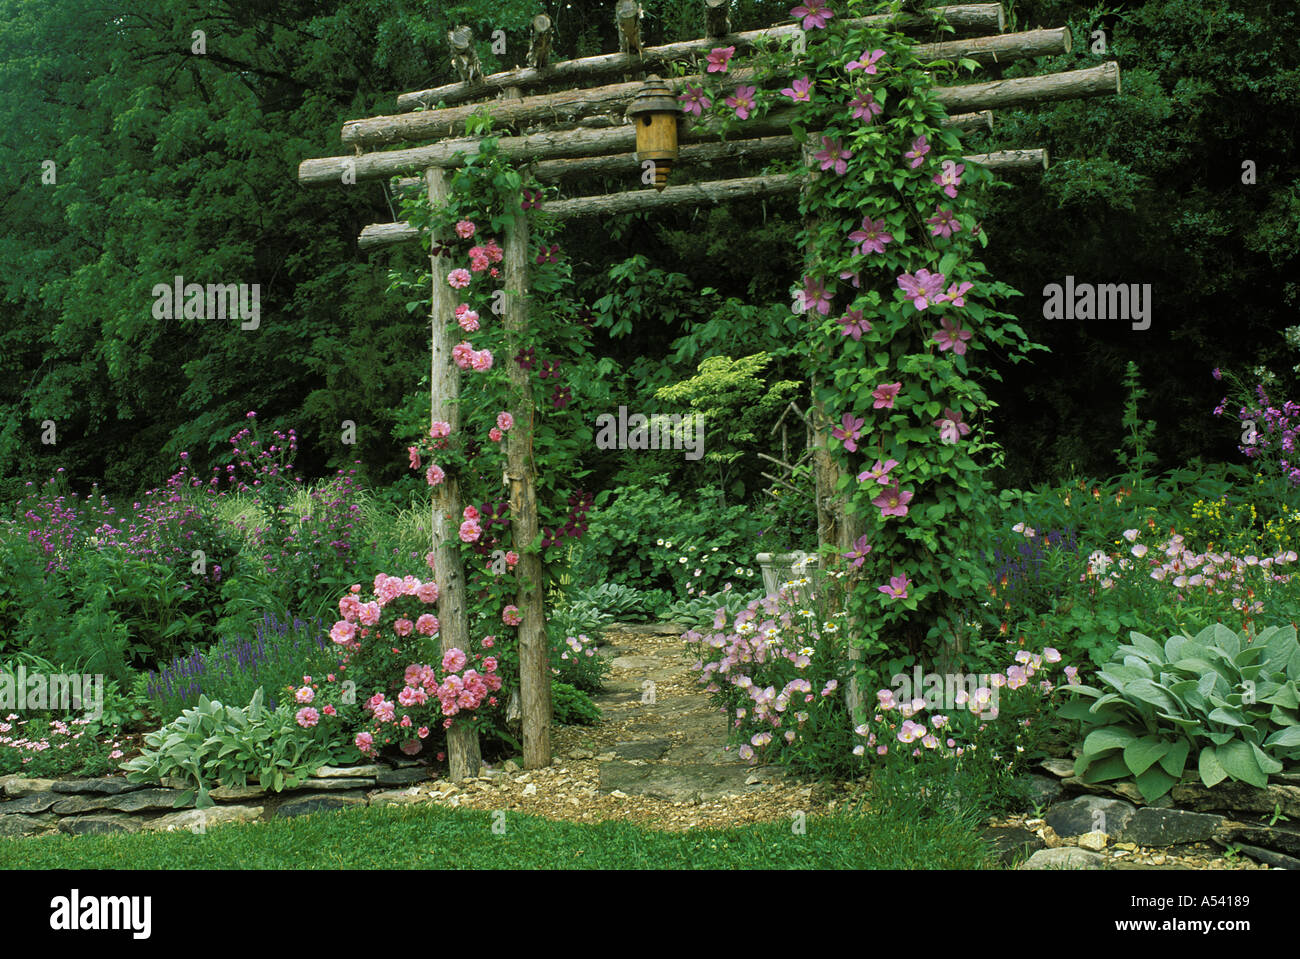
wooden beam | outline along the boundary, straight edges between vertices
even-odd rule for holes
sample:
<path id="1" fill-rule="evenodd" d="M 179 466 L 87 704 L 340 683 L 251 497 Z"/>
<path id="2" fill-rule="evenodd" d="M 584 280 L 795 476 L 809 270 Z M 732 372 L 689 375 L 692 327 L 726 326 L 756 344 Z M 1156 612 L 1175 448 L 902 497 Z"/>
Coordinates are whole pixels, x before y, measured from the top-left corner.
<path id="1" fill-rule="evenodd" d="M 449 470 L 442 484 L 432 487 L 432 531 L 435 575 L 441 592 L 437 601 L 440 647 L 444 653 L 453 647 L 468 652 L 471 648 L 468 624 L 467 587 L 458 541 L 461 506 L 458 478 Z M 453 340 L 449 328 L 456 304 L 455 294 L 444 279 L 452 264 L 451 258 L 433 254 L 431 258 L 432 290 L 431 317 L 431 421 L 446 421 L 454 434 L 460 425 L 460 371 L 452 359 Z M 447 731 L 449 776 L 455 781 L 477 776 L 481 765 L 481 755 L 476 728 L 464 719 L 456 719 Z M 436 207 L 446 204 L 449 194 L 444 171 L 432 167 L 425 173 L 430 202 Z"/>
<path id="2" fill-rule="evenodd" d="M 509 483 L 512 539 L 520 553 L 516 601 L 523 620 L 518 628 L 524 769 L 536 769 L 550 765 L 552 759 L 550 733 L 552 719 L 550 657 L 546 631 L 543 588 L 544 572 L 539 553 L 525 548 L 538 538 L 538 514 L 532 452 L 535 418 L 530 373 L 514 359 L 526 344 L 528 328 L 528 226 L 526 218 L 519 211 L 507 221 L 504 238 L 503 268 L 506 297 L 503 324 L 514 428 L 506 433 L 507 475 Z"/>
<path id="3" fill-rule="evenodd" d="M 513 70 L 487 76 L 478 84 L 457 83 L 401 94 L 397 100 L 398 110 L 413 110 L 421 106 L 429 107 L 440 102 L 450 105 L 483 96 L 484 89 L 499 90 L 511 86 L 527 87 L 549 82 L 586 80 L 598 76 L 610 76 L 640 68 L 659 68 L 672 61 L 701 57 L 715 46 L 735 45 L 739 54 L 764 39 L 777 39 L 802 32 L 798 23 L 780 26 L 643 48 L 639 59 L 627 53 L 607 54 L 561 62 L 546 70 L 535 69 Z M 845 21 L 851 25 L 893 26 L 913 35 L 932 33 L 937 15 L 945 16 L 960 36 L 1003 32 L 1006 18 L 1000 3 L 943 5 L 929 9 L 922 15 L 877 15 Z"/>
<path id="4" fill-rule="evenodd" d="M 971 132 L 991 132 L 993 128 L 993 112 L 988 110 L 984 110 L 974 113 L 956 114 L 948 117 L 944 125 L 953 129 L 960 133 Z"/>
<path id="5" fill-rule="evenodd" d="M 543 71 L 549 64 L 553 35 L 551 18 L 544 14 L 539 14 L 532 19 L 531 24 L 532 35 L 527 60 L 528 67 Z"/>
<path id="6" fill-rule="evenodd" d="M 993 81 L 974 84 L 935 89 L 948 113 L 1001 108 L 1070 99 L 1119 94 L 1121 89 L 1120 69 L 1117 62 L 1109 61 L 1096 67 L 1046 75 Z"/>
<path id="7" fill-rule="evenodd" d="M 616 111 L 630 103 L 643 86 L 639 80 L 580 89 L 575 89 L 492 102 L 489 109 L 497 127 L 566 118 L 578 118 L 596 113 Z M 351 120 L 343 124 L 341 138 L 345 144 L 367 146 L 425 140 L 462 134 L 470 117 L 484 109 L 485 103 Z M 977 83 L 955 87 L 936 88 L 936 92 L 951 113 L 981 109 L 994 104 L 966 107 L 954 91 L 967 91 L 991 86 Z M 728 73 L 729 81 L 739 83 L 758 78 L 758 68 L 735 68 Z M 672 80 L 679 91 L 689 84 L 711 80 L 707 74 L 694 74 Z M 1059 47 L 1062 33 L 1068 47 L 1068 31 L 1034 31 L 1031 35 L 1053 34 Z M 993 81 L 997 83 L 1019 83 L 1045 80 L 1045 77 L 1028 77 L 1013 81 Z M 1031 36 L 1027 34 L 1012 34 L 1002 38 L 988 38 L 997 41 Z M 1019 43 L 1014 49 L 1038 50 L 1038 45 Z M 1013 59 L 1014 53 L 1010 49 L 1003 51 L 1003 59 Z M 1087 70 L 1047 76 L 1067 77 Z M 916 48 L 918 56 L 924 56 L 923 46 Z M 949 47 L 945 43 L 934 47 Z M 954 98 L 950 104 L 945 98 Z M 967 41 L 954 41 L 959 45 Z"/>
<path id="8" fill-rule="evenodd" d="M 462 25 L 448 32 L 448 41 L 452 55 L 452 65 L 465 85 L 472 89 L 481 87 L 484 79 L 474 42 L 472 30 L 467 26 Z"/>
<path id="9" fill-rule="evenodd" d="M 731 0 L 705 0 L 705 38 L 718 38 L 723 37 L 730 33 L 730 6 Z"/>

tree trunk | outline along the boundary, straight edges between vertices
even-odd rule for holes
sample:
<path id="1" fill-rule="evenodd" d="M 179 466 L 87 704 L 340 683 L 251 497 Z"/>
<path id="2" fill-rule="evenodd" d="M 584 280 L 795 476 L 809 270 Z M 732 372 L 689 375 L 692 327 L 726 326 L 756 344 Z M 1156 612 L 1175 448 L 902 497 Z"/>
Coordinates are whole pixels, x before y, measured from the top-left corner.
<path id="1" fill-rule="evenodd" d="M 440 587 L 438 610 L 440 645 L 443 652 L 455 647 L 467 652 L 470 648 L 466 596 L 466 581 L 458 544 L 458 526 L 461 514 L 461 503 L 457 477 L 449 471 L 444 482 L 433 488 L 432 522 L 436 577 Z M 459 427 L 459 371 L 452 359 L 453 338 L 449 336 L 448 323 L 456 305 L 452 291 L 445 281 L 447 261 L 436 255 L 431 257 L 432 282 L 431 421 L 441 420 L 450 423 L 454 434 Z M 450 779 L 457 781 L 477 776 L 482 765 L 477 731 L 470 723 L 458 717 L 447 731 Z M 425 172 L 430 201 L 435 207 L 446 204 L 448 193 L 444 171 L 431 167 Z M 432 242 L 441 243 L 441 238 L 435 235 Z"/>
<path id="2" fill-rule="evenodd" d="M 550 733 L 552 715 L 550 657 L 545 625 L 543 570 L 540 554 L 525 548 L 538 537 L 538 517 L 532 449 L 534 412 L 530 374 L 515 359 L 527 335 L 527 263 L 528 231 L 526 218 L 518 211 L 506 226 L 503 260 L 506 300 L 503 322 L 515 424 L 506 435 L 512 537 L 520 553 L 517 603 L 523 620 L 518 626 L 524 769 L 536 769 L 552 764 Z"/>

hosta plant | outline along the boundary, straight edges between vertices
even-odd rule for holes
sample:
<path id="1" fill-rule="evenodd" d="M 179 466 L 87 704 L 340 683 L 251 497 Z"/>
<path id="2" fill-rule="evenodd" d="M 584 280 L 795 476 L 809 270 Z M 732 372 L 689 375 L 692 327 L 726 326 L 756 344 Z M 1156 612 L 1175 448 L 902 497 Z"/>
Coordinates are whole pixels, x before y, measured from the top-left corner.
<path id="1" fill-rule="evenodd" d="M 1068 687 L 1079 697 L 1061 709 L 1062 716 L 1083 721 L 1085 736 L 1075 770 L 1086 782 L 1095 783 L 1132 778 L 1148 803 L 1162 796 L 1194 771 L 1208 788 L 1228 778 L 1263 788 L 1269 775 L 1300 764 L 1300 649 L 1294 627 L 1271 627 L 1255 635 L 1238 633 L 1218 623 L 1191 636 L 1175 635 L 1162 645 L 1137 631 L 1096 674 L 1102 689 L 1085 685 Z"/>

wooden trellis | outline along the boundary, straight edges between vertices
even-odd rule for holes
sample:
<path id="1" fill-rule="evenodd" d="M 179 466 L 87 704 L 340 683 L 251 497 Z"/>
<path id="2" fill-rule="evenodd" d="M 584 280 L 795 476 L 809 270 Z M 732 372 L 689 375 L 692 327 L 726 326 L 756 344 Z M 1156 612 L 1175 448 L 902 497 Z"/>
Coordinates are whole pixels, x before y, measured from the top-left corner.
<path id="1" fill-rule="evenodd" d="M 732 34 L 729 22 L 730 0 L 703 0 L 704 37 L 652 47 L 641 44 L 639 7 L 635 0 L 619 0 L 614 9 L 620 52 L 552 63 L 552 24 L 544 14 L 532 20 L 528 66 L 484 76 L 467 26 L 450 31 L 447 39 L 460 82 L 399 95 L 396 114 L 346 122 L 341 137 L 355 154 L 304 160 L 297 176 L 304 185 L 347 184 L 420 173 L 434 205 L 445 195 L 444 172 L 477 153 L 480 137 L 464 135 L 469 117 L 489 105 L 501 155 L 565 190 L 598 176 L 626 177 L 627 191 L 596 194 L 575 193 L 547 203 L 547 212 L 561 219 L 589 218 L 668 207 L 785 195 L 800 191 L 814 173 L 713 177 L 714 165 L 760 162 L 798 153 L 801 146 L 789 132 L 798 109 L 785 107 L 745 122 L 744 138 L 719 143 L 715 133 L 679 130 L 680 150 L 674 173 L 687 172 L 693 180 L 657 190 L 643 185 L 634 127 L 625 113 L 647 76 L 682 61 L 692 66 L 691 75 L 670 80 L 677 90 L 705 79 L 698 66 L 710 49 L 734 45 L 738 54 L 763 41 L 798 34 L 797 23 Z M 891 26 L 915 38 L 921 59 L 969 58 L 987 64 L 1066 53 L 1072 44 L 1068 28 L 1005 33 L 1005 14 L 1001 3 L 938 6 L 918 13 L 873 16 L 847 21 Z M 1040 102 L 1115 94 L 1120 88 L 1118 64 L 1109 61 L 1093 68 L 937 88 L 935 94 L 949 115 L 944 124 L 959 133 L 992 128 L 992 110 Z M 527 553 L 522 562 L 519 607 L 524 617 L 520 632 L 522 711 L 525 767 L 534 768 L 550 764 L 550 681 L 539 558 Z M 436 562 L 443 589 L 438 605 L 444 648 L 467 639 L 464 577 L 454 539 L 461 503 L 454 483 L 435 487 Z M 810 409 L 820 545 L 848 551 L 857 533 L 842 501 L 833 495 L 838 472 L 826 446 L 826 413 L 814 404 Z M 452 364 L 446 328 L 452 309 L 438 256 L 434 256 L 432 407 L 434 418 L 454 422 L 459 370 Z M 530 409 L 515 409 L 516 428 L 506 435 L 511 512 L 520 541 L 528 541 L 538 524 L 530 458 Z M 510 293 L 504 327 L 514 342 L 527 327 L 527 240 L 522 219 L 505 235 L 504 286 Z M 1026 149 L 967 155 L 964 161 L 1008 172 L 1046 169 L 1046 150 Z M 460 778 L 478 771 L 476 734 L 454 724 L 449 745 L 452 777 Z M 366 226 L 358 243 L 364 250 L 418 239 L 418 229 L 401 222 Z M 511 352 L 506 360 L 515 387 L 527 383 Z M 727 81 L 739 83 L 756 77 L 751 68 L 730 69 Z M 936 29 L 937 14 L 956 30 L 956 39 Z M 850 705 L 859 705 L 859 693 L 850 691 Z"/>

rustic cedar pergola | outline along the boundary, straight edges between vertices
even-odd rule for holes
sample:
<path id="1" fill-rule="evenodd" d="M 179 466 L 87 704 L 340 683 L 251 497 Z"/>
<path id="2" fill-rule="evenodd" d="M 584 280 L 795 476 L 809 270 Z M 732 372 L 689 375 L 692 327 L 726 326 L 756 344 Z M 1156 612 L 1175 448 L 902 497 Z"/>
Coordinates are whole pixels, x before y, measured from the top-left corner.
<path id="1" fill-rule="evenodd" d="M 704 0 L 705 37 L 647 48 L 641 43 L 639 5 L 633 0 L 618 0 L 614 11 L 621 52 L 552 63 L 552 24 L 545 14 L 532 19 L 528 66 L 484 76 L 467 26 L 448 32 L 448 42 L 460 82 L 398 96 L 398 114 L 345 122 L 341 137 L 356 155 L 303 160 L 297 178 L 306 185 L 352 183 L 420 172 L 434 207 L 446 202 L 446 171 L 477 152 L 481 137 L 465 136 L 467 119 L 489 105 L 503 157 L 527 165 L 542 182 L 566 184 L 595 176 L 626 176 L 634 189 L 549 201 L 546 210 L 562 220 L 791 194 L 801 190 L 815 173 L 710 178 L 711 166 L 789 156 L 801 150 L 789 129 L 797 110 L 785 107 L 745 122 L 744 138 L 719 143 L 715 133 L 679 131 L 680 153 L 675 167 L 691 171 L 695 182 L 643 189 L 635 129 L 625 113 L 650 73 L 681 61 L 694 66 L 715 46 L 736 46 L 737 53 L 802 32 L 798 23 L 732 33 L 728 0 Z M 915 38 L 920 59 L 972 59 L 985 65 L 1068 52 L 1072 44 L 1068 28 L 1005 33 L 1005 13 L 999 2 L 941 6 L 915 13 L 875 15 L 848 21 L 889 26 Z M 503 262 L 508 371 L 515 400 L 515 428 L 507 434 L 507 478 L 516 543 L 532 542 L 539 530 L 531 452 L 533 411 L 528 375 L 514 360 L 528 325 L 527 226 L 517 215 L 505 231 Z M 1116 94 L 1120 88 L 1118 64 L 1109 61 L 1093 68 L 936 88 L 948 116 L 943 123 L 959 133 L 992 128 L 992 110 L 1040 102 Z M 551 702 L 540 558 L 533 552 L 521 555 L 519 593 L 522 726 L 525 768 L 549 766 Z M 455 538 L 462 503 L 454 476 L 434 489 L 433 524 L 435 563 L 442 590 L 438 604 L 442 649 L 467 645 L 465 578 Z M 458 425 L 459 369 L 452 363 L 449 323 L 455 304 L 435 235 L 432 259 L 431 419 Z M 827 414 L 814 403 L 811 411 L 819 544 L 847 552 L 856 536 L 855 522 L 834 492 L 839 472 L 826 444 Z M 449 731 L 450 774 L 455 780 L 476 774 L 481 760 L 475 730 L 455 723 Z M 1045 170 L 1049 158 L 1041 148 L 966 155 L 964 161 L 1007 172 Z M 402 222 L 367 225 L 360 234 L 359 247 L 367 250 L 418 239 L 418 229 Z M 727 72 L 729 83 L 756 78 L 754 69 L 736 68 Z M 695 73 L 668 81 L 678 90 L 707 76 Z M 940 39 L 942 21 L 954 28 L 957 39 Z M 848 691 L 850 708 L 862 704 L 855 684 Z M 391 144 L 422 144 L 386 150 Z"/>

